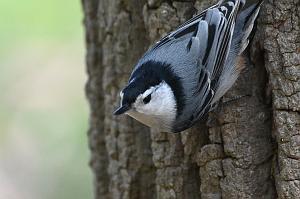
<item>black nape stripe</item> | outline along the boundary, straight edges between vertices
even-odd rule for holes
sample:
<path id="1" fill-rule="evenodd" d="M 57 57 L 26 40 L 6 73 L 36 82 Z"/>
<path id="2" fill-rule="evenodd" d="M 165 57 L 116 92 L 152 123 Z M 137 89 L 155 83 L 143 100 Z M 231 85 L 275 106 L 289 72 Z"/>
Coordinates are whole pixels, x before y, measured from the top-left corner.
<path id="1" fill-rule="evenodd" d="M 136 97 L 148 89 L 153 86 L 159 85 L 164 80 L 171 88 L 174 94 L 177 106 L 177 117 L 181 114 L 185 105 L 184 103 L 185 101 L 184 91 L 182 85 L 180 81 L 181 78 L 176 75 L 172 69 L 171 64 L 155 61 L 147 61 L 137 68 L 132 74 L 130 78 L 129 82 L 132 82 L 123 90 L 124 94 L 123 100 L 128 100 L 132 103 L 135 101 Z"/>

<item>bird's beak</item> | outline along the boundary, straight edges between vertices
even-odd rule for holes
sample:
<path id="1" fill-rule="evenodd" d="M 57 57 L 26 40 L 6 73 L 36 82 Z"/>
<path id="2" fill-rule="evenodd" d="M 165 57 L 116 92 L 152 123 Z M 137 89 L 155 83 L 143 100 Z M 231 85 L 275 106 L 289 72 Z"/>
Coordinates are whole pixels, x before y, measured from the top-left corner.
<path id="1" fill-rule="evenodd" d="M 130 106 L 127 104 L 125 104 L 121 106 L 116 110 L 115 110 L 113 114 L 116 115 L 120 115 L 124 113 L 130 109 Z"/>

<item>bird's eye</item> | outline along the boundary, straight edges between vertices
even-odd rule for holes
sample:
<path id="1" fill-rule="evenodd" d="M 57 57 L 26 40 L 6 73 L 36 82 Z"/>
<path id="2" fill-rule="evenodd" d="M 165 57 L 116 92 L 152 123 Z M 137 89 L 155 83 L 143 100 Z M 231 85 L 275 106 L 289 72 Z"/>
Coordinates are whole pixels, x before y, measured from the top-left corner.
<path id="1" fill-rule="evenodd" d="M 144 104 L 148 104 L 150 102 L 151 98 L 151 94 L 148 95 L 148 96 L 143 99 Z"/>

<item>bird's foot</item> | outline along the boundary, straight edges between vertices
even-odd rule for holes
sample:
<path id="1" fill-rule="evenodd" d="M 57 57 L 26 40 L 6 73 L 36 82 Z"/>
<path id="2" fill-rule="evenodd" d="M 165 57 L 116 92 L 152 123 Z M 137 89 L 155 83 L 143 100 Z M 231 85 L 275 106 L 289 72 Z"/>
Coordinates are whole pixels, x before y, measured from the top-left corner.
<path id="1" fill-rule="evenodd" d="M 251 97 L 251 95 L 250 94 L 247 94 L 243 95 L 238 95 L 232 98 L 224 100 L 224 99 L 223 97 L 222 106 L 225 106 L 229 104 L 245 97 Z"/>

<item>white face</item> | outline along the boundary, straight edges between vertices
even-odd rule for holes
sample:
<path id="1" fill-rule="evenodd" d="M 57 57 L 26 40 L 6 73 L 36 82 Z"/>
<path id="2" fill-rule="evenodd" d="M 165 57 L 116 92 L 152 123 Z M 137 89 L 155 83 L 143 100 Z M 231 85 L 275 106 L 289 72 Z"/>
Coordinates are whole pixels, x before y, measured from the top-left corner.
<path id="1" fill-rule="evenodd" d="M 174 120 L 176 116 L 176 104 L 175 97 L 170 87 L 167 83 L 163 81 L 163 82 L 156 86 L 150 88 L 136 98 L 136 101 L 132 105 L 132 110 L 128 111 L 127 114 L 133 117 L 143 123 L 151 127 L 156 126 L 165 127 L 170 125 Z M 121 95 L 122 98 L 122 92 Z"/>

